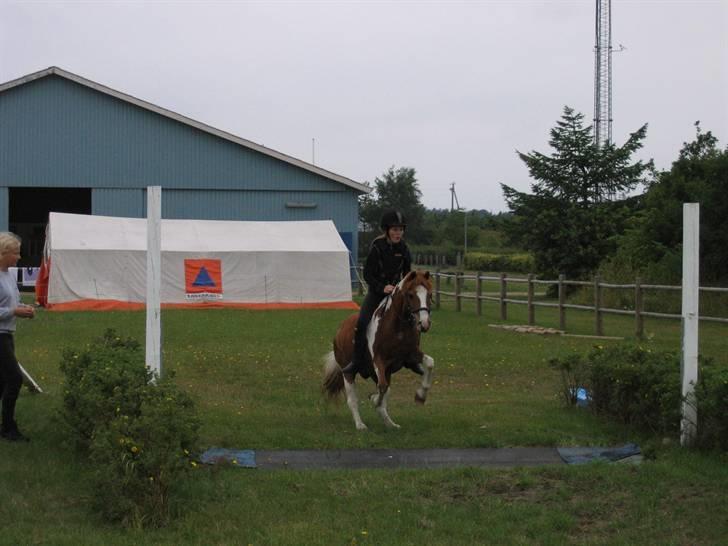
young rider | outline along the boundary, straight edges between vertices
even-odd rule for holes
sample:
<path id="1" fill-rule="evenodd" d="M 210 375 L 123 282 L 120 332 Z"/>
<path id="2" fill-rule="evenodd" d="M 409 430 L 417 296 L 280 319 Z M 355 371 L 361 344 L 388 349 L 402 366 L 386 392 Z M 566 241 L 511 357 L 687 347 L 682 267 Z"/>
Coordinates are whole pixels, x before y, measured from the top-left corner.
<path id="1" fill-rule="evenodd" d="M 411 257 L 410 252 L 403 238 L 406 227 L 405 217 L 399 211 L 391 210 L 383 214 L 380 225 L 383 233 L 372 242 L 364 267 L 364 278 L 368 286 L 368 292 L 361 306 L 355 333 L 354 355 L 352 361 L 342 369 L 343 373 L 353 376 L 358 372 L 365 378 L 370 376 L 370 369 L 367 365 L 367 327 L 375 310 L 384 298 L 393 291 L 398 282 L 411 270 Z"/>

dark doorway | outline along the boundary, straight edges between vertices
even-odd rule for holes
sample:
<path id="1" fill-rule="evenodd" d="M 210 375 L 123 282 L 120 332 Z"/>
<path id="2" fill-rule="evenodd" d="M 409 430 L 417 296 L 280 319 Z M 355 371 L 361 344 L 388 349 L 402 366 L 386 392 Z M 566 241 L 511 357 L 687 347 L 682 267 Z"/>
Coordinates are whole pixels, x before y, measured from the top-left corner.
<path id="1" fill-rule="evenodd" d="M 92 214 L 92 192 L 90 188 L 9 188 L 9 230 L 19 235 L 22 239 L 21 259 L 17 265 L 25 267 L 36 267 L 40 265 L 45 238 L 45 230 L 50 212 L 60 212 L 84 214 Z"/>

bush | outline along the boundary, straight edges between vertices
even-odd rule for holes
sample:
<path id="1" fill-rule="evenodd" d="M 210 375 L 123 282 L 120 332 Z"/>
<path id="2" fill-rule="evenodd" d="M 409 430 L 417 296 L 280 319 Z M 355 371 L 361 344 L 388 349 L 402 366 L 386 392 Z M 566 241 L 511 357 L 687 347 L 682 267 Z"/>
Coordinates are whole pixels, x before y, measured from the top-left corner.
<path id="1" fill-rule="evenodd" d="M 561 359 L 549 359 L 549 365 L 560 372 L 562 383 L 559 395 L 566 406 L 570 407 L 577 404 L 577 395 L 578 389 L 586 386 L 590 383 L 586 361 L 578 355 L 573 354 Z"/>
<path id="2" fill-rule="evenodd" d="M 97 430 L 91 446 L 90 457 L 95 466 L 95 506 L 107 519 L 135 527 L 164 525 L 172 516 L 170 493 L 174 487 L 195 464 L 189 457 L 194 452 L 197 439 L 198 422 L 193 410 L 192 400 L 168 380 L 160 380 L 157 385 L 147 385 L 127 394 L 138 401 L 137 413 L 132 415 L 123 414 L 120 409 L 111 421 Z"/>
<path id="3" fill-rule="evenodd" d="M 638 346 L 617 346 L 606 348 L 597 345 L 587 356 L 571 355 L 564 358 L 549 360 L 551 367 L 559 371 L 562 379 L 561 399 L 568 406 L 575 406 L 577 388 L 584 387 L 589 393 L 589 406 L 593 412 L 663 435 L 677 435 L 680 428 L 682 401 L 681 391 L 680 358 L 676 353 L 655 351 Z M 698 415 L 696 446 L 707 449 L 720 449 L 728 452 L 728 369 L 718 367 L 710 360 L 700 358 L 699 364 L 699 376 L 695 391 Z"/>
<path id="4" fill-rule="evenodd" d="M 131 338 L 123 339 L 112 330 L 107 330 L 103 337 L 81 350 L 66 349 L 60 366 L 66 377 L 64 393 L 63 418 L 72 431 L 78 447 L 88 455 L 94 469 L 95 493 L 95 506 L 107 519 L 136 527 L 165 524 L 171 517 L 170 493 L 195 463 L 190 458 L 196 447 L 199 422 L 191 399 L 173 383 L 171 375 L 161 380 L 146 368 L 139 344 Z"/>
<path id="5" fill-rule="evenodd" d="M 437 261 L 437 265 L 443 266 L 450 265 L 456 265 L 458 254 L 462 255 L 463 248 L 454 244 L 432 245 L 414 245 L 408 243 L 414 264 L 423 265 L 430 265 L 426 263 L 432 260 Z M 441 263 L 444 259 L 445 263 Z"/>
<path id="6" fill-rule="evenodd" d="M 713 362 L 708 360 L 701 363 L 699 370 L 699 380 L 695 390 L 698 419 L 697 428 L 696 445 L 708 449 L 719 449 L 728 452 L 728 369 L 718 369 Z"/>
<path id="7" fill-rule="evenodd" d="M 465 261 L 465 268 L 469 270 L 480 271 L 485 271 L 529 273 L 534 271 L 534 262 L 531 255 L 522 253 L 518 254 L 501 254 L 479 253 L 474 252 L 466 254 Z"/>
<path id="8" fill-rule="evenodd" d="M 152 377 L 151 373 L 144 365 L 144 358 L 138 342 L 130 338 L 122 339 L 112 330 L 107 330 L 102 337 L 82 350 L 67 348 L 63 350 L 60 368 L 65 376 L 62 417 L 70 427 L 78 448 L 88 450 L 95 430 L 101 425 L 110 421 L 117 413 L 117 409 L 126 416 L 134 413 L 137 402 L 134 398 L 127 396 L 129 392 L 149 383 Z"/>
<path id="9" fill-rule="evenodd" d="M 681 384 L 679 355 L 668 352 L 654 352 L 639 346 L 630 347 L 616 346 L 604 349 L 599 346 L 589 353 L 587 359 L 590 376 L 591 407 L 597 413 L 605 414 L 627 423 L 662 434 L 673 434 L 678 431 L 681 413 Z"/>

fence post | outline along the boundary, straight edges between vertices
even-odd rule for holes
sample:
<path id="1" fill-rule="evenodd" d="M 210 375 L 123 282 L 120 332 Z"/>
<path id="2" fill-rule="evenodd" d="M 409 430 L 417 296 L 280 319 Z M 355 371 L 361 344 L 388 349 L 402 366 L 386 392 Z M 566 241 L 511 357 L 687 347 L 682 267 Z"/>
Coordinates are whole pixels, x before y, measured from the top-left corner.
<path id="1" fill-rule="evenodd" d="M 482 292 L 482 281 L 481 276 L 482 272 L 478 271 L 476 273 L 476 305 L 477 315 L 480 316 L 482 315 L 482 302 L 481 298 Z"/>
<path id="2" fill-rule="evenodd" d="M 533 300 L 534 298 L 534 291 L 533 274 L 528 274 L 528 297 L 527 295 L 528 303 L 528 325 L 532 327 L 535 323 L 535 308 Z"/>
<path id="3" fill-rule="evenodd" d="M 644 321 L 642 313 L 643 309 L 643 293 L 641 285 L 641 280 L 638 276 L 635 283 L 635 334 L 638 339 L 643 339 L 644 333 Z"/>
<path id="4" fill-rule="evenodd" d="M 440 295 L 441 285 L 441 272 L 438 266 L 435 273 L 435 309 L 438 310 L 440 309 L 440 301 L 441 293 Z"/>
<path id="5" fill-rule="evenodd" d="M 566 331 L 566 325 L 565 298 L 566 297 L 565 290 L 565 275 L 560 273 L 558 280 L 558 293 L 559 325 L 559 329 L 562 331 Z"/>
<path id="6" fill-rule="evenodd" d="M 500 277 L 500 316 L 503 321 L 507 320 L 507 304 L 505 301 L 507 292 L 506 283 L 506 274 L 501 272 Z"/>
<path id="7" fill-rule="evenodd" d="M 602 302 L 601 297 L 600 277 L 598 274 L 594 276 L 594 296 L 595 318 L 595 333 L 598 337 L 603 335 L 603 315 L 601 311 Z"/>
<path id="8" fill-rule="evenodd" d="M 456 309 L 457 313 L 461 311 L 461 276 L 460 278 L 461 273 L 457 270 L 455 273 L 455 289 Z"/>

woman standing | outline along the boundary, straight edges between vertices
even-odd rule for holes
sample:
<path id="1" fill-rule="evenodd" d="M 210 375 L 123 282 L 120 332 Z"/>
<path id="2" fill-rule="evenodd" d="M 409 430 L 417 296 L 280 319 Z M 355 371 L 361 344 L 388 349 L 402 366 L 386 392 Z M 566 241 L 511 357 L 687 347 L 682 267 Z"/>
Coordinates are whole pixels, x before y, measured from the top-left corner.
<path id="1" fill-rule="evenodd" d="M 0 394 L 2 406 L 2 419 L 0 429 L 0 437 L 9 441 L 29 441 L 20 431 L 14 418 L 16 402 L 22 385 L 22 375 L 15 355 L 14 334 L 16 327 L 16 317 L 33 318 L 34 314 L 34 307 L 20 303 L 20 297 L 17 285 L 17 276 L 13 276 L 9 271 L 9 267 L 15 267 L 20 257 L 20 250 L 21 242 L 18 236 L 9 232 L 0 232 Z"/>

